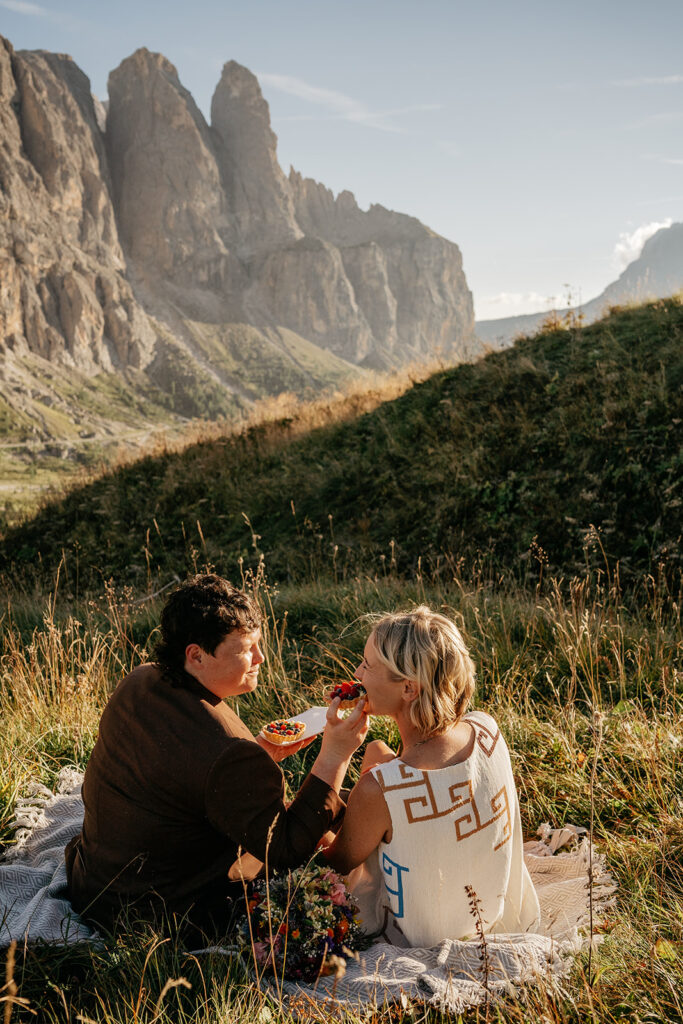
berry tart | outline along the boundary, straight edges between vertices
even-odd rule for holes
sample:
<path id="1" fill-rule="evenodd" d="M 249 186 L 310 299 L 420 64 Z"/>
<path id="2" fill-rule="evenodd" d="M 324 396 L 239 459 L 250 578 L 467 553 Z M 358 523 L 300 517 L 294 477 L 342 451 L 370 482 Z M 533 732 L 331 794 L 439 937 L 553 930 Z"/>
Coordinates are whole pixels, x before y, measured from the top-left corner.
<path id="1" fill-rule="evenodd" d="M 269 742 L 277 745 L 290 744 L 295 743 L 302 739 L 306 729 L 306 723 L 288 720 L 274 720 L 262 728 L 261 733 Z"/>
<path id="2" fill-rule="evenodd" d="M 329 704 L 337 697 L 341 698 L 340 708 L 344 709 L 349 709 L 356 706 L 357 704 L 366 694 L 365 688 L 358 681 L 345 681 L 336 685 L 326 692 L 326 698 Z"/>

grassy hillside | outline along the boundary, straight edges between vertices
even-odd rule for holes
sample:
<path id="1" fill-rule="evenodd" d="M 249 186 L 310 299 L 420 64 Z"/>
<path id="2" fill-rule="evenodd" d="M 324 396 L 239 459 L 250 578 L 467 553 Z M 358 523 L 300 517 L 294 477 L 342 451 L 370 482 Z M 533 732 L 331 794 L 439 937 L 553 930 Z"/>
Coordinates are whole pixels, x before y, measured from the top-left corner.
<path id="1" fill-rule="evenodd" d="M 160 422 L 172 422 L 177 416 L 212 419 L 241 412 L 256 400 L 287 390 L 307 400 L 352 378 L 364 378 L 365 372 L 284 328 L 262 332 L 247 324 L 214 324 L 183 320 L 182 328 L 193 349 L 193 359 L 168 329 L 156 324 L 160 340 L 156 357 L 145 370 L 127 369 L 90 374 L 29 354 L 8 361 L 0 403 L 0 443 L 60 440 L 75 443 L 86 433 L 110 433 L 135 425 L 144 426 Z"/>
<path id="2" fill-rule="evenodd" d="M 37 507 L 40 495 L 61 489 L 105 466 L 117 463 L 121 449 L 140 452 L 151 436 L 166 432 L 172 436 L 185 429 L 188 419 L 243 421 L 259 400 L 288 391 L 305 401 L 352 380 L 366 380 L 369 374 L 283 328 L 265 333 L 245 324 L 212 324 L 183 321 L 182 328 L 194 352 L 193 359 L 173 335 L 157 323 L 162 342 L 151 365 L 147 369 L 88 374 L 54 364 L 33 354 L 15 359 L 7 366 L 0 402 L 0 522 L 11 523 Z"/>
<path id="3" fill-rule="evenodd" d="M 477 665 L 476 704 L 495 716 L 510 746 L 526 838 L 543 822 L 589 825 L 620 886 L 591 961 L 582 954 L 568 979 L 521 986 L 496 1007 L 462 1014 L 462 1022 L 578 1024 L 683 1024 L 683 836 L 680 795 L 683 790 L 683 645 L 679 592 L 663 572 L 647 574 L 661 562 L 676 575 L 680 531 L 683 307 L 672 302 L 619 312 L 591 328 L 544 334 L 474 365 L 438 373 L 387 402 L 371 391 L 318 406 L 124 466 L 75 491 L 3 538 L 5 601 L 0 609 L 0 845 L 12 842 L 16 797 L 37 781 L 52 787 L 61 767 L 86 765 L 105 702 L 121 675 L 149 656 L 164 595 L 149 594 L 193 566 L 212 562 L 236 580 L 241 566 L 264 611 L 266 659 L 257 691 L 238 702 L 242 719 L 251 729 L 317 702 L 328 684 L 357 665 L 367 632 L 362 615 L 423 602 L 446 611 L 460 626 Z M 192 956 L 162 934 L 136 929 L 94 947 L 25 946 L 7 966 L 23 1004 L 6 1004 L 14 1022 L 96 1021 L 100 1024 L 290 1024 L 297 1019 L 258 989 L 242 963 L 219 956 Z M 370 1015 L 341 1014 L 348 1024 L 445 1024 L 438 1012 L 411 1005 L 379 1008 Z M 316 744 L 283 765 L 292 792 L 297 788 L 316 754 Z M 370 736 L 396 741 L 390 721 L 373 718 Z M 330 1011 L 306 1007 L 305 1019 L 330 1024 Z M 51 586 L 60 561 L 59 584 L 51 594 L 41 584 L 41 572 Z M 584 570 L 607 560 L 611 576 Z M 112 586 L 110 576 L 133 586 Z M 533 587 L 516 585 L 527 574 Z"/>
<path id="4" fill-rule="evenodd" d="M 591 327 L 555 331 L 518 342 L 513 349 L 437 374 L 370 412 L 356 417 L 352 408 L 336 410 L 338 421 L 302 434 L 296 421 L 285 419 L 129 465 L 73 492 L 6 536 L 0 546 L 0 565 L 17 572 L 38 564 L 52 573 L 63 554 L 82 585 L 109 577 L 141 586 L 192 566 L 199 558 L 232 575 L 237 560 L 264 553 L 271 573 L 290 579 L 315 570 L 383 572 L 384 568 L 450 570 L 459 560 L 485 562 L 495 571 L 580 573 L 588 563 L 620 565 L 623 579 L 663 564 L 673 570 L 680 565 L 681 510 L 683 506 L 683 306 L 674 300 L 616 312 Z"/>

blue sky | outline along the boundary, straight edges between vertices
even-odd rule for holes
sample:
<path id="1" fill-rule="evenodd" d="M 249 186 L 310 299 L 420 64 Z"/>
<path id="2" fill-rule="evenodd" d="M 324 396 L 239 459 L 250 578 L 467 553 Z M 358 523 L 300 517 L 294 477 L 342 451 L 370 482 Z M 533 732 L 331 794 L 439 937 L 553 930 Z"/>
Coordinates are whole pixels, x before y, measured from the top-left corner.
<path id="1" fill-rule="evenodd" d="M 206 115 L 223 63 L 233 58 L 257 73 L 270 106 L 280 161 L 338 191 L 350 188 L 363 208 L 375 202 L 415 216 L 460 246 L 478 318 L 497 317 L 546 308 L 570 292 L 574 300 L 591 298 L 616 276 L 656 225 L 683 219 L 683 3 L 679 0 L 561 3 L 490 0 L 390 0 L 315 0 L 250 0 L 246 2 L 127 0 L 103 3 L 92 0 L 0 0 L 0 31 L 17 47 L 70 53 L 90 78 L 94 93 L 106 99 L 107 74 L 140 45 L 166 54 Z"/>

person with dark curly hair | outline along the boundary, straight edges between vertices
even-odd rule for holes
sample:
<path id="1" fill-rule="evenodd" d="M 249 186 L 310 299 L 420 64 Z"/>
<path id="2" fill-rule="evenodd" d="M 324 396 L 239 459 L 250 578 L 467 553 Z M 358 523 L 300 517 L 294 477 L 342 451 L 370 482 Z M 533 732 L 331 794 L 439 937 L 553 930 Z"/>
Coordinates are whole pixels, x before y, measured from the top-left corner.
<path id="1" fill-rule="evenodd" d="M 270 869 L 294 867 L 307 861 L 325 833 L 338 827 L 345 808 L 339 793 L 351 756 L 366 736 L 368 721 L 362 705 L 344 720 L 338 714 L 339 700 L 332 703 L 318 756 L 293 802 L 285 804 L 283 775 L 276 762 L 301 748 L 307 741 L 283 748 L 253 736 L 224 700 L 255 690 L 263 661 L 260 612 L 252 597 L 215 574 L 202 574 L 180 585 L 163 608 L 155 662 L 139 666 L 120 682 L 103 711 L 98 738 L 87 767 L 83 787 L 85 815 L 81 833 L 65 849 L 71 902 L 76 910 L 108 931 L 123 908 L 145 917 L 162 914 L 213 935 L 229 931 L 242 899 L 243 882 L 262 872 L 265 861 Z"/>

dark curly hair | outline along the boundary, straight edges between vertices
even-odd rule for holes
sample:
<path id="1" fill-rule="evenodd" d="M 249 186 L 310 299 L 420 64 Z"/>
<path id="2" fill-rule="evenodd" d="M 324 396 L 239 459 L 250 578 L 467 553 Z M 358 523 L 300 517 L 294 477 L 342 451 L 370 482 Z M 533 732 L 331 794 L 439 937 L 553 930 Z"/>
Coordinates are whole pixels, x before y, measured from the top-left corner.
<path id="1" fill-rule="evenodd" d="M 213 655 L 220 642 L 233 630 L 251 631 L 260 627 L 261 617 L 258 607 L 250 595 L 234 586 L 227 580 L 215 574 L 197 574 L 185 581 L 172 593 L 162 611 L 160 626 L 161 635 L 155 649 L 155 658 L 167 675 L 175 676 L 184 668 L 186 647 L 195 642 L 206 652 Z"/>

